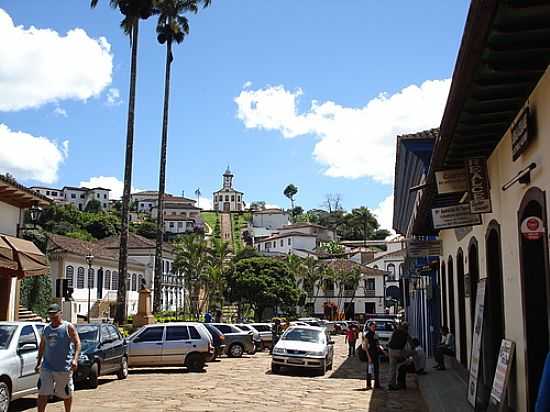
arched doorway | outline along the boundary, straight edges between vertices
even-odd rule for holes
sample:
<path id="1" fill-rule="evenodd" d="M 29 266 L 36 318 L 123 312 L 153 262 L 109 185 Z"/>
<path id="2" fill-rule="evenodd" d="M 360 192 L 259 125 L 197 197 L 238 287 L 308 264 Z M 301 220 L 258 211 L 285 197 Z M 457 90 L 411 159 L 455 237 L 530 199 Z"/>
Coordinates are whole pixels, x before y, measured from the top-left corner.
<path id="1" fill-rule="evenodd" d="M 442 319 L 441 326 L 448 326 L 447 307 L 447 295 L 446 268 L 444 260 L 441 264 L 441 285 L 442 315 Z"/>
<path id="2" fill-rule="evenodd" d="M 449 329 L 452 334 L 456 337 L 455 314 L 455 309 L 454 286 L 454 271 L 453 260 L 452 256 L 449 256 L 447 264 L 448 281 L 449 307 Z"/>
<path id="3" fill-rule="evenodd" d="M 526 344 L 526 364 L 527 380 L 526 385 L 528 393 L 528 410 L 532 410 L 534 406 L 544 365 L 544 360 L 549 350 L 549 285 L 548 245 L 546 236 L 548 232 L 545 192 L 537 188 L 531 188 L 525 195 L 518 211 L 518 221 L 521 277 L 522 283 L 523 310 Z M 521 224 L 530 217 L 541 219 L 544 231 L 539 238 L 528 239 L 521 234 Z"/>
<path id="4" fill-rule="evenodd" d="M 485 311 L 485 318 L 483 324 L 482 347 L 482 382 L 483 390 L 481 394 L 483 401 L 488 402 L 490 389 L 492 385 L 496 368 L 501 341 L 505 336 L 502 267 L 500 226 L 496 221 L 492 221 L 488 226 L 486 234 L 486 259 L 487 271 Z"/>
<path id="5" fill-rule="evenodd" d="M 466 327 L 465 298 L 464 273 L 464 258 L 462 249 L 459 248 L 456 259 L 457 259 L 457 280 L 458 302 L 459 328 L 460 350 L 460 362 L 466 369 L 467 365 L 467 350 Z"/>
<path id="6" fill-rule="evenodd" d="M 468 264 L 469 282 L 470 288 L 469 292 L 470 300 L 470 308 L 471 330 L 473 330 L 475 323 L 475 308 L 477 292 L 477 288 L 479 281 L 479 260 L 478 243 L 475 237 L 470 240 L 468 251 Z"/>

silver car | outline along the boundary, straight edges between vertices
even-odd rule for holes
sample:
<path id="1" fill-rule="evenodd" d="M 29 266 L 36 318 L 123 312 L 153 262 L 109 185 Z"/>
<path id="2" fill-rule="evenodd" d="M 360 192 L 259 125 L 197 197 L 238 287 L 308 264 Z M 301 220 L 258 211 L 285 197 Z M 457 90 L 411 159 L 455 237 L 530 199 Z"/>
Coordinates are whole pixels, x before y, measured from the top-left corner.
<path id="1" fill-rule="evenodd" d="M 191 371 L 203 371 L 206 360 L 213 353 L 212 337 L 203 324 L 196 322 L 181 322 L 177 323 L 156 324 L 144 326 L 128 338 L 129 343 L 128 350 L 128 359 L 129 367 L 146 367 L 185 366 Z"/>
<path id="2" fill-rule="evenodd" d="M 259 334 L 262 341 L 262 344 L 264 348 L 271 348 L 273 335 L 272 337 L 272 328 L 271 324 L 267 323 L 250 323 L 249 325 L 255 329 Z"/>
<path id="3" fill-rule="evenodd" d="M 226 347 L 225 350 L 225 354 L 229 357 L 241 357 L 245 353 L 253 355 L 256 351 L 256 347 L 253 340 L 253 332 L 245 332 L 233 325 L 220 323 L 212 323 L 217 329 L 224 334 Z"/>
<path id="4" fill-rule="evenodd" d="M 7 412 L 11 401 L 37 392 L 38 373 L 35 372 L 37 353 L 41 337 L 45 324 L 40 323 L 22 322 L 0 322 L 0 412 Z"/>

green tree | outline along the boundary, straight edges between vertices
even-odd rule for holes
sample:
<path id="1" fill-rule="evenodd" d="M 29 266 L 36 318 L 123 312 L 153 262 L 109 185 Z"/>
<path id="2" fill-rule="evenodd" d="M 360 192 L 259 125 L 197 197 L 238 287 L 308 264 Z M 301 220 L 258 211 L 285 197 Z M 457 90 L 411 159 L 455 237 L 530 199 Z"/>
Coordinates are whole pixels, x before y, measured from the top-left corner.
<path id="1" fill-rule="evenodd" d="M 321 249 L 331 256 L 340 255 L 344 253 L 345 253 L 345 247 L 335 241 L 331 241 L 326 243 L 322 244 Z"/>
<path id="2" fill-rule="evenodd" d="M 311 303 L 315 303 L 319 295 L 321 287 L 320 283 L 323 277 L 322 267 L 318 260 L 310 256 L 304 259 L 303 282 L 303 287 Z"/>
<path id="3" fill-rule="evenodd" d="M 156 239 L 157 233 L 157 226 L 155 222 L 151 221 L 145 221 L 135 226 L 136 228 L 136 233 L 141 236 L 145 237 L 149 239 Z"/>
<path id="4" fill-rule="evenodd" d="M 251 258 L 254 257 L 258 257 L 259 255 L 256 249 L 252 247 L 248 246 L 241 249 L 237 252 L 233 258 L 233 262 L 235 263 L 243 259 Z"/>
<path id="5" fill-rule="evenodd" d="M 288 185 L 287 185 L 283 192 L 284 196 L 286 197 L 290 200 L 291 204 L 291 210 L 295 209 L 294 208 L 294 198 L 297 193 L 298 193 L 298 189 L 294 184 L 290 184 Z"/>
<path id="6" fill-rule="evenodd" d="M 86 205 L 85 210 L 83 211 L 91 213 L 97 213 L 101 211 L 102 211 L 101 203 L 99 200 L 95 199 L 91 199 Z"/>
<path id="7" fill-rule="evenodd" d="M 52 302 L 52 286 L 50 278 L 47 274 L 42 276 L 33 276 L 22 279 L 20 291 L 21 304 L 35 313 L 45 318 L 48 307 Z"/>
<path id="8" fill-rule="evenodd" d="M 101 239 L 115 235 L 119 233 L 121 224 L 120 219 L 116 215 L 105 212 L 100 212 L 98 213 L 85 213 L 83 217 L 83 228 L 92 236 L 97 239 Z"/>
<path id="9" fill-rule="evenodd" d="M 265 309 L 279 307 L 283 309 L 289 309 L 297 304 L 301 291 L 297 288 L 295 278 L 289 271 L 287 266 L 284 262 L 271 258 L 258 257 L 241 260 L 237 263 L 228 283 L 231 293 L 232 301 L 248 304 L 253 308 L 256 320 L 260 320 Z"/>
<path id="10" fill-rule="evenodd" d="M 119 265 L 119 280 L 115 319 L 118 324 L 122 324 L 126 322 L 126 290 L 128 246 L 129 215 L 133 162 L 134 123 L 137 67 L 138 40 L 139 32 L 139 19 L 146 19 L 153 14 L 153 0 L 109 0 L 111 7 L 118 8 L 123 16 L 120 25 L 125 34 L 129 36 L 131 49 L 130 87 L 129 94 L 126 139 L 124 178 L 121 215 L 122 219 L 120 242 Z M 99 0 L 91 0 L 91 8 L 96 7 Z"/>
<path id="11" fill-rule="evenodd" d="M 183 14 L 191 12 L 196 13 L 200 4 L 206 7 L 210 4 L 210 0 L 155 0 L 155 10 L 159 15 L 156 30 L 158 43 L 166 45 L 164 96 L 164 103 L 161 142 L 158 198 L 157 203 L 158 207 L 155 261 L 154 292 L 153 307 L 155 312 L 160 311 L 161 301 L 162 257 L 162 248 L 164 237 L 164 202 L 166 174 L 167 141 L 168 135 L 169 104 L 171 72 L 171 67 L 173 60 L 172 46 L 174 42 L 179 45 L 189 33 L 188 18 Z"/>

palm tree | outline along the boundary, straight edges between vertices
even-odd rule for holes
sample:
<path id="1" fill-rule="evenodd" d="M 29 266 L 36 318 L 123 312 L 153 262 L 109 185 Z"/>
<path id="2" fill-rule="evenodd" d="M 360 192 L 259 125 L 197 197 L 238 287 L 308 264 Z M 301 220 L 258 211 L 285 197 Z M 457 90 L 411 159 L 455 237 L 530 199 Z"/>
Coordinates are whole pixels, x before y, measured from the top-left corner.
<path id="1" fill-rule="evenodd" d="M 311 287 L 311 296 L 308 292 L 308 296 L 311 298 L 311 302 L 314 306 L 322 286 L 318 283 L 323 279 L 322 270 L 318 260 L 310 256 L 308 256 L 303 263 L 304 270 L 303 271 L 303 277 L 304 289 L 306 290 L 306 294 Z M 317 292 L 315 292 L 315 288 L 317 285 Z"/>
<path id="2" fill-rule="evenodd" d="M 154 0 L 155 11 L 159 14 L 156 30 L 159 43 L 166 45 L 165 80 L 163 118 L 160 161 L 159 184 L 157 206 L 158 213 L 157 220 L 157 233 L 155 257 L 155 267 L 153 308 L 154 312 L 160 311 L 161 301 L 162 259 L 162 246 L 164 239 L 164 214 L 165 176 L 167 149 L 167 140 L 171 66 L 173 59 L 172 46 L 175 41 L 179 45 L 189 33 L 188 19 L 183 14 L 191 12 L 196 13 L 200 4 L 206 7 L 210 4 L 210 0 Z"/>
<path id="3" fill-rule="evenodd" d="M 294 197 L 298 192 L 298 188 L 293 184 L 289 184 L 284 190 L 283 192 L 284 196 L 288 198 L 291 202 L 291 205 L 292 215 L 294 215 Z"/>
<path id="4" fill-rule="evenodd" d="M 121 227 L 119 261 L 119 279 L 115 319 L 118 324 L 126 323 L 126 298 L 127 262 L 128 250 L 127 252 L 130 201 L 133 159 L 134 121 L 136 85 L 139 24 L 139 19 L 146 19 L 153 14 L 153 0 L 109 0 L 110 6 L 114 8 L 118 8 L 124 17 L 120 24 L 125 34 L 129 36 L 131 48 L 131 61 L 130 84 L 128 108 L 124 177 L 121 217 Z M 91 7 L 95 8 L 100 0 L 91 0 Z"/>
<path id="5" fill-rule="evenodd" d="M 357 266 L 353 266 L 355 267 L 352 267 L 351 271 L 347 272 L 346 278 L 345 281 L 345 285 L 353 291 L 349 304 L 351 305 L 354 301 L 356 294 L 357 289 L 359 285 L 360 281 L 362 277 L 362 274 L 360 270 Z"/>
<path id="6" fill-rule="evenodd" d="M 207 289 L 207 302 L 212 296 L 212 299 L 215 303 L 220 305 L 220 310 L 223 303 L 223 295 L 227 273 L 231 270 L 231 266 L 229 242 L 224 241 L 220 239 L 213 239 L 213 243 L 210 252 L 210 257 L 208 274 L 209 274 Z"/>

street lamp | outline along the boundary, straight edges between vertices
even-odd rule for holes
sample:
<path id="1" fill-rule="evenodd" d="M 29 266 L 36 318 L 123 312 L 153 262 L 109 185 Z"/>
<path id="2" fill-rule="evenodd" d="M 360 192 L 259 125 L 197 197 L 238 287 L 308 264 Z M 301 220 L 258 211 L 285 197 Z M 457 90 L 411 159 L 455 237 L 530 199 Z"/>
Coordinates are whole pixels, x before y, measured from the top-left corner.
<path id="1" fill-rule="evenodd" d="M 90 279 L 92 268 L 93 261 L 94 257 L 91 253 L 87 253 L 89 254 L 85 257 L 87 264 L 88 262 L 88 310 L 87 314 L 89 323 L 91 320 L 91 313 L 90 315 L 91 309 L 91 284 Z"/>

